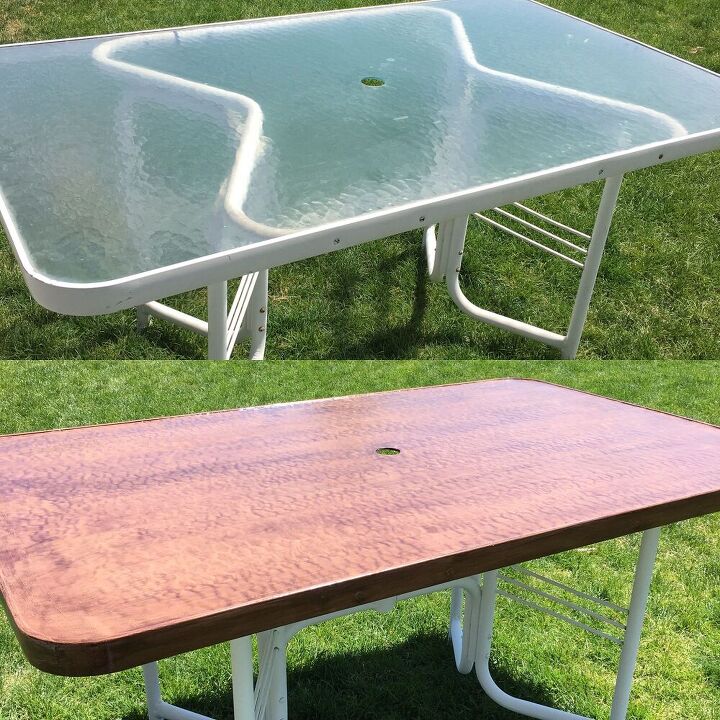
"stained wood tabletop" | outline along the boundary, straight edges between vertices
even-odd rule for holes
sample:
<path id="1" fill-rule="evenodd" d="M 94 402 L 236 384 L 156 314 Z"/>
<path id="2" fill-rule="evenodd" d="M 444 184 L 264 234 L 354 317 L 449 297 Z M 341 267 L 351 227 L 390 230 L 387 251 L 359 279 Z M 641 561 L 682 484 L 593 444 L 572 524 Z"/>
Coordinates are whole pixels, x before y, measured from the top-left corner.
<path id="1" fill-rule="evenodd" d="M 541 382 L 505 379 L 65 430 L 0 437 L 0 592 L 28 660 L 41 669 L 58 674 L 79 675 L 110 672 L 262 630 L 720 509 L 720 428 Z M 379 448 L 397 448 L 397 454 L 377 454 Z"/>

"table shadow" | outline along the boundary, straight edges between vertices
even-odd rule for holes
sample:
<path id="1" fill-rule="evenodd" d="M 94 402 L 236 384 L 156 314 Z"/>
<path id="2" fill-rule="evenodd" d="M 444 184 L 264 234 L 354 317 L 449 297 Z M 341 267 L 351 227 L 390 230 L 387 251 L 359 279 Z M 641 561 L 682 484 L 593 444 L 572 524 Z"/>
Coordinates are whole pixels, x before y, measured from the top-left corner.
<path id="1" fill-rule="evenodd" d="M 376 300 L 373 304 L 373 323 L 358 323 L 353 320 L 352 313 L 343 312 L 333 317 L 331 349 L 322 359 L 402 359 L 418 357 L 418 352 L 430 346 L 468 346 L 467 330 L 462 321 L 462 313 L 448 300 L 449 310 L 456 319 L 452 327 L 446 327 L 441 330 L 429 330 L 425 321 L 427 312 L 448 312 L 436 307 L 430 307 L 429 289 L 432 284 L 428 276 L 426 259 L 419 233 L 410 233 L 403 237 L 405 245 L 399 254 L 382 260 L 372 267 L 372 280 L 383 287 L 385 291 L 375 293 Z M 468 349 L 468 357 L 511 358 L 539 357 L 545 359 L 555 359 L 558 355 L 557 351 L 503 331 L 488 331 L 480 346 L 476 345 Z M 370 279 L 362 267 L 334 268 L 328 275 L 328 298 L 332 306 L 350 305 L 356 293 L 360 295 Z M 403 262 L 414 262 L 414 283 L 410 313 L 405 322 L 397 323 L 396 298 L 408 291 L 397 284 L 397 265 Z M 445 295 L 444 281 L 441 286 Z M 369 333 L 367 326 L 374 328 Z"/>
<path id="2" fill-rule="evenodd" d="M 337 655 L 317 657 L 302 667 L 288 671 L 289 717 L 294 720 L 443 720 L 514 720 L 521 716 L 501 708 L 486 696 L 480 687 L 474 672 L 462 676 L 455 668 L 451 645 L 445 637 L 420 635 L 404 643 L 385 649 L 366 652 L 351 651 Z M 215 720 L 232 720 L 232 696 L 229 687 L 226 691 L 171 698 L 172 702 L 186 709 L 209 716 Z M 552 702 L 544 688 L 535 684 L 517 681 L 507 669 L 497 668 L 493 673 L 498 684 L 510 693 L 544 704 Z M 147 714 L 134 712 L 124 716 L 121 720 L 147 720 Z"/>

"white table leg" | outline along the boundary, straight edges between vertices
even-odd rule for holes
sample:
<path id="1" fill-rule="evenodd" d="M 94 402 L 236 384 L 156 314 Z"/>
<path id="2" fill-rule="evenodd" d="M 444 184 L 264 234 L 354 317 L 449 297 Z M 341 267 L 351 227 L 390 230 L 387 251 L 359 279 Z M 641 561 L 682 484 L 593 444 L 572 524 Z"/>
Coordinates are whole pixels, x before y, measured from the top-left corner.
<path id="1" fill-rule="evenodd" d="M 633 674 L 638 652 L 641 633 L 657 549 L 660 529 L 647 530 L 643 535 L 633 588 L 632 596 L 616 682 L 610 720 L 625 720 L 629 702 Z M 480 684 L 489 697 L 503 707 L 524 716 L 545 720 L 591 720 L 586 717 L 511 696 L 496 684 L 490 672 L 489 666 L 497 592 L 498 570 L 484 574 L 480 614 L 476 671 Z"/>
<path id="2" fill-rule="evenodd" d="M 630 607 L 613 700 L 610 720 L 625 720 L 629 703 L 633 675 L 637 658 L 642 628 L 645 615 L 660 534 L 660 527 L 643 532 L 640 551 L 632 593 Z"/>
<path id="3" fill-rule="evenodd" d="M 160 714 L 160 710 L 162 705 L 158 666 L 156 662 L 144 665 L 142 669 L 145 688 L 149 720 L 163 720 Z"/>
<path id="4" fill-rule="evenodd" d="M 208 358 L 212 360 L 227 360 L 227 282 L 223 281 L 208 286 L 207 290 L 208 306 Z"/>
<path id="5" fill-rule="evenodd" d="M 246 312 L 246 324 L 250 340 L 249 360 L 262 360 L 264 357 L 266 342 L 269 309 L 268 302 L 268 288 L 269 272 L 267 269 L 258 272 L 248 308 Z"/>
<path id="6" fill-rule="evenodd" d="M 238 339 L 250 338 L 250 359 L 257 360 L 263 359 L 266 343 L 268 308 L 268 269 L 242 276 L 230 310 L 228 310 L 228 285 L 225 281 L 213 284 L 207 287 L 208 307 L 208 322 L 202 320 L 156 301 L 152 301 L 137 307 L 138 328 L 143 329 L 147 325 L 151 316 L 160 318 L 208 338 L 208 359 L 227 360 L 232 355 L 233 349 Z"/>
<path id="7" fill-rule="evenodd" d="M 231 655 L 234 720 L 255 720 L 255 708 L 254 691 L 252 646 L 250 637 L 243 637 L 230 642 Z"/>
<path id="8" fill-rule="evenodd" d="M 622 174 L 606 179 L 601 200 L 585 262 L 568 330 L 561 349 L 562 359 L 574 359 L 579 345 L 604 249 L 618 197 L 622 181 Z"/>
<path id="9" fill-rule="evenodd" d="M 277 647 L 270 686 L 266 714 L 264 720 L 287 720 L 288 716 L 287 687 L 287 643 L 282 637 L 282 633 L 277 633 Z"/>
<path id="10" fill-rule="evenodd" d="M 425 232 L 425 242 L 429 271 L 433 280 L 440 280 L 445 275 L 448 292 L 459 309 L 474 319 L 559 349 L 563 358 L 573 359 L 577 352 L 621 184 L 622 175 L 606 179 L 593 231 L 584 264 L 530 239 L 484 216 L 477 214 L 484 222 L 522 239 L 543 250 L 583 269 L 567 333 L 563 335 L 481 308 L 470 301 L 464 294 L 461 288 L 459 278 L 466 234 L 467 218 L 457 218 L 440 225 L 436 233 L 434 228 L 428 228 Z M 539 231 L 545 235 L 565 243 L 576 250 L 585 253 L 584 249 L 526 221 L 519 221 Z M 539 216 L 584 238 L 590 237 L 543 216 Z M 499 208 L 495 210 L 517 220 L 514 216 Z M 437 265 L 444 262 L 442 269 Z"/>
<path id="11" fill-rule="evenodd" d="M 257 720 L 286 720 L 288 714 L 287 705 L 287 664 L 286 660 L 287 644 L 292 634 L 288 627 L 283 627 L 272 630 L 258 633 L 258 648 L 259 674 L 255 692 L 255 709 Z"/>

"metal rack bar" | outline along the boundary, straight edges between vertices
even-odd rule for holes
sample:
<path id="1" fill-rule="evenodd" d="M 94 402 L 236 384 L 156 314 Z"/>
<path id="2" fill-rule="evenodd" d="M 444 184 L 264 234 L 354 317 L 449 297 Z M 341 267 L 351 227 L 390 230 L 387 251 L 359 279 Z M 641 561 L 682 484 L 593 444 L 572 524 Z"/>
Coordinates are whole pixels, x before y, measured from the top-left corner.
<path id="1" fill-rule="evenodd" d="M 511 568 L 517 572 L 552 585 L 576 596 L 599 604 L 621 613 L 627 614 L 629 609 L 616 604 L 612 602 L 589 594 L 558 581 L 531 570 L 521 565 L 516 565 Z"/>
<path id="2" fill-rule="evenodd" d="M 566 246 L 578 252 L 585 254 L 587 253 L 587 249 L 571 242 L 562 237 L 507 211 L 502 208 L 497 207 L 492 210 L 518 223 Z"/>
<path id="3" fill-rule="evenodd" d="M 513 202 L 512 204 L 522 210 L 558 228 L 585 239 L 590 240 L 592 236 L 562 223 L 550 217 L 528 207 L 518 202 Z"/>
<path id="4" fill-rule="evenodd" d="M 497 589 L 497 595 L 498 595 L 529 608 L 556 618 L 581 629 L 610 641 L 620 646 L 623 644 L 623 640 L 600 630 L 594 627 L 558 612 L 554 611 L 539 604 L 503 590 Z"/>
<path id="5" fill-rule="evenodd" d="M 549 593 L 536 588 L 528 584 L 500 573 L 498 578 L 504 582 L 525 591 L 530 592 L 542 598 L 558 604 L 564 607 L 584 614 L 599 622 L 605 623 L 623 631 L 625 630 L 625 624 L 578 604 L 553 595 Z M 507 595 L 512 595 L 508 591 Z"/>
<path id="6" fill-rule="evenodd" d="M 564 261 L 581 269 L 584 267 L 583 263 L 532 239 L 480 213 L 477 212 L 472 214 L 477 218 L 493 227 L 513 236 L 532 246 Z"/>

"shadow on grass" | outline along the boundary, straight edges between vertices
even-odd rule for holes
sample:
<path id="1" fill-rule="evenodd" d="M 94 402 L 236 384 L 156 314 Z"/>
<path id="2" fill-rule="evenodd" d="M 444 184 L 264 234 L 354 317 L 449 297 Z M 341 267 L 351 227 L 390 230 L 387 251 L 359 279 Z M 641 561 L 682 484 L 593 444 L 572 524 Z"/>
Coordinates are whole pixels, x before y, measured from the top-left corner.
<path id="1" fill-rule="evenodd" d="M 334 320 L 332 350 L 324 359 L 401 359 L 418 357 L 427 346 L 466 346 L 469 342 L 467 329 L 463 326 L 461 311 L 453 305 L 443 311 L 436 308 L 428 308 L 430 282 L 424 248 L 413 235 L 405 238 L 406 244 L 400 254 L 385 258 L 373 269 L 373 283 L 381 285 L 384 291 L 375 294 L 373 323 L 363 325 L 353 320 L 352 313 L 340 313 Z M 557 351 L 503 331 L 486 333 L 481 346 L 473 348 L 470 354 L 491 358 L 528 357 L 551 359 L 558 357 Z M 351 303 L 363 284 L 368 282 L 367 274 L 357 267 L 343 272 L 333 272 L 329 294 L 332 305 L 342 306 Z M 402 323 L 397 323 L 394 299 L 406 292 L 408 288 L 396 287 L 393 277 L 398 265 L 414 261 L 414 283 L 409 317 Z M 426 320 L 427 312 L 450 312 L 454 317 L 453 326 L 434 332 L 428 330 Z"/>
<path id="2" fill-rule="evenodd" d="M 393 648 L 367 652 L 351 652 L 318 658 L 306 667 L 288 671 L 289 715 L 292 720 L 433 720 L 509 720 L 519 718 L 517 714 L 502 709 L 484 694 L 473 671 L 467 675 L 460 675 L 455 668 L 448 639 L 433 636 L 419 636 Z M 229 691 L 203 694 L 167 699 L 183 708 L 209 716 L 217 720 L 232 720 L 232 697 Z M 545 704 L 552 702 L 543 689 L 533 684 L 518 683 L 506 672 L 495 670 L 496 681 L 509 692 Z M 147 720 L 147 715 L 133 712 L 121 720 Z"/>
<path id="3" fill-rule="evenodd" d="M 352 322 L 351 313 L 341 313 L 336 319 L 332 346 L 339 352 L 338 358 L 381 357 L 392 358 L 414 356 L 416 350 L 427 342 L 428 338 L 423 335 L 422 324 L 428 302 L 427 284 L 428 279 L 424 253 L 417 253 L 417 249 L 409 242 L 399 257 L 385 258 L 375 269 L 375 283 L 381 278 L 386 279 L 382 284 L 386 291 L 378 294 L 374 309 L 375 320 L 372 324 L 374 332 L 364 332 Z M 393 320 L 393 297 L 391 276 L 397 264 L 410 259 L 417 254 L 415 273 L 415 283 L 410 316 L 404 324 L 398 326 Z M 358 287 L 367 280 L 362 273 L 356 272 L 350 276 L 346 273 L 337 276 L 329 291 L 333 302 L 341 305 L 352 301 L 353 296 Z M 354 342 L 348 343 L 348 338 L 353 338 Z"/>

